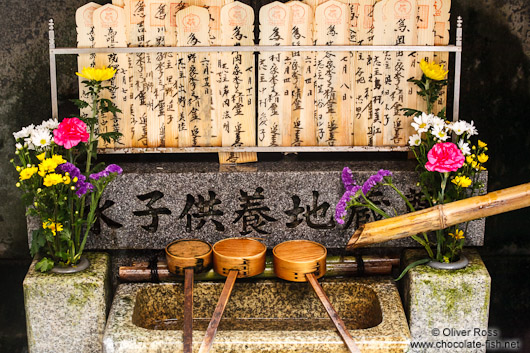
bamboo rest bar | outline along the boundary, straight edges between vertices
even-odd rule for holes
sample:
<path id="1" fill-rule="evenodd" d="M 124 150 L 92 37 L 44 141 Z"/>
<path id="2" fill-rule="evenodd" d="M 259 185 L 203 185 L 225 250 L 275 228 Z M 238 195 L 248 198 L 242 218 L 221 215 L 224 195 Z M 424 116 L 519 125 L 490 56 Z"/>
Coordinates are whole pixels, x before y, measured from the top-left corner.
<path id="1" fill-rule="evenodd" d="M 325 277 L 349 276 L 378 275 L 390 275 L 393 268 L 399 267 L 400 261 L 399 256 L 376 257 L 367 255 L 357 257 L 351 256 L 328 256 L 326 260 L 326 272 Z M 156 265 L 152 266 L 147 262 L 134 262 L 129 266 L 120 266 L 119 271 L 119 280 L 127 282 L 171 282 L 180 281 L 183 277 L 172 274 L 169 270 L 165 261 L 160 261 Z M 195 274 L 194 281 L 224 280 L 225 277 L 216 273 L 212 268 L 206 272 Z M 276 278 L 273 268 L 273 261 L 271 257 L 266 257 L 266 266 L 264 272 L 252 278 L 255 279 L 269 279 Z"/>
<path id="2" fill-rule="evenodd" d="M 50 48 L 50 53 L 54 55 L 70 55 L 74 54 L 111 53 L 208 53 L 217 52 L 252 52 L 256 53 L 265 52 L 296 52 L 300 51 L 323 52 L 338 52 L 342 51 L 355 52 L 390 51 L 391 52 L 414 52 L 421 51 L 444 52 L 462 52 L 462 47 L 453 45 L 443 46 L 377 46 L 366 45 L 364 46 L 354 45 L 343 45 L 325 46 L 321 45 L 307 46 L 297 46 L 281 45 L 277 46 L 257 45 L 251 46 L 219 46 L 197 47 L 188 47 L 184 46 L 178 47 L 126 47 L 104 48 Z"/>

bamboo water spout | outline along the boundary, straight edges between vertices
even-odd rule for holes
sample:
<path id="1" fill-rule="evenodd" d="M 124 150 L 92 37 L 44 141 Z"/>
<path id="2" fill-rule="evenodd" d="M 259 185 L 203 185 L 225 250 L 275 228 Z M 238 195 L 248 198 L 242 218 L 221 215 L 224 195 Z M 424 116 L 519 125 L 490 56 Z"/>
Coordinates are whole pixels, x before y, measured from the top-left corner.
<path id="1" fill-rule="evenodd" d="M 457 201 L 402 215 L 366 224 L 357 229 L 345 248 L 351 250 L 369 245 L 410 236 L 424 232 L 443 229 L 453 225 L 510 211 L 530 206 L 530 183 L 513 187 L 466 199 Z"/>

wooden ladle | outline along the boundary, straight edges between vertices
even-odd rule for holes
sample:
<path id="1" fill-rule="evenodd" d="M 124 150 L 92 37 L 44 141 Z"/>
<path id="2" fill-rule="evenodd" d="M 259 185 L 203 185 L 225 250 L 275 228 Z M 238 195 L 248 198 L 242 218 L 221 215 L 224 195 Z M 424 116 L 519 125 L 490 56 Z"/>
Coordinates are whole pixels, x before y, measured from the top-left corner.
<path id="1" fill-rule="evenodd" d="M 273 250 L 273 262 L 275 274 L 280 278 L 290 281 L 299 282 L 305 282 L 309 281 L 313 289 L 322 303 L 350 352 L 355 353 L 360 353 L 359 349 L 353 340 L 344 323 L 333 307 L 324 291 L 318 282 L 317 279 L 325 275 L 326 269 L 326 261 L 327 249 L 322 245 L 315 242 L 304 240 L 295 240 L 291 241 L 287 241 L 277 245 Z"/>
<path id="2" fill-rule="evenodd" d="M 183 332 L 183 353 L 192 353 L 193 345 L 193 291 L 194 273 L 198 273 L 208 270 L 212 263 L 212 246 L 208 243 L 204 241 L 195 239 L 185 239 L 172 242 L 165 248 L 168 270 L 172 273 L 180 276 L 184 275 L 184 309 Z"/>
<path id="3" fill-rule="evenodd" d="M 262 273 L 265 268 L 265 261 L 266 247 L 260 242 L 254 239 L 242 238 L 229 238 L 217 242 L 213 247 L 213 268 L 219 274 L 227 277 L 223 289 L 199 350 L 199 353 L 205 353 L 210 351 L 223 313 L 232 291 L 236 279 L 255 276 Z"/>

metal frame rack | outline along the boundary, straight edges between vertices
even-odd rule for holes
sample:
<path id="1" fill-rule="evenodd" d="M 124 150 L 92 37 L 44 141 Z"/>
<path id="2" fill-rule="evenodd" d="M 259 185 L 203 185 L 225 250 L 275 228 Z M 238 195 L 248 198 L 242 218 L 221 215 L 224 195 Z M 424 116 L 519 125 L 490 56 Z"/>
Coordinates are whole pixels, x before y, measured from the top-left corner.
<path id="1" fill-rule="evenodd" d="M 100 53 L 162 53 L 166 52 L 177 53 L 200 52 L 231 52 L 235 51 L 259 53 L 268 52 L 290 52 L 294 51 L 305 52 L 340 52 L 380 51 L 395 52 L 444 52 L 455 53 L 454 88 L 453 113 L 453 121 L 457 121 L 459 116 L 459 106 L 462 52 L 462 18 L 458 15 L 456 33 L 456 44 L 445 46 L 304 46 L 264 46 L 260 45 L 246 46 L 221 46 L 199 47 L 137 47 L 103 48 L 55 48 L 55 40 L 54 23 L 53 19 L 49 19 L 49 44 L 52 117 L 58 119 L 57 81 L 56 74 L 56 55 L 64 55 Z M 409 147 L 403 146 L 297 146 L 275 147 L 254 146 L 250 147 L 158 147 L 110 148 L 98 149 L 98 153 L 109 154 L 150 153 L 208 153 L 231 152 L 278 152 L 285 153 L 308 152 L 393 152 L 398 151 L 402 152 L 409 151 Z"/>

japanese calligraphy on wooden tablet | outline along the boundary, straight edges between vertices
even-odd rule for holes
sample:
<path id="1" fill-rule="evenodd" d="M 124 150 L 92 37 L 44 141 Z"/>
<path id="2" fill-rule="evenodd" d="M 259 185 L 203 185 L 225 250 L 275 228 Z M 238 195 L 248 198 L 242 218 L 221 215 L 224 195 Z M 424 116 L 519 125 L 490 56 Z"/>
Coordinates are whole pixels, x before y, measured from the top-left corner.
<path id="1" fill-rule="evenodd" d="M 91 2 L 77 9 L 76 14 L 77 48 L 94 48 L 96 43 L 95 40 L 95 33 L 93 21 L 93 14 L 95 10 L 102 6 L 93 2 Z M 95 67 L 96 63 L 96 56 L 95 52 L 90 54 L 78 54 L 78 72 L 81 72 L 84 67 Z M 82 82 L 85 78 L 79 77 L 79 98 L 90 103 L 90 96 L 87 88 Z M 86 117 L 91 113 L 91 107 L 80 109 L 81 116 Z"/>
<path id="2" fill-rule="evenodd" d="M 125 17 L 124 8 L 108 4 L 93 11 L 93 18 L 95 37 L 95 47 L 104 48 L 125 47 L 127 44 L 125 32 Z M 116 73 L 112 79 L 108 82 L 110 88 L 102 92 L 101 97 L 112 100 L 122 112 L 127 110 L 128 88 L 128 62 L 126 54 L 104 53 L 96 54 L 96 66 L 99 67 L 107 66 L 116 69 Z M 125 147 L 125 141 L 130 141 L 130 135 L 129 120 L 123 117 L 123 113 L 111 114 L 113 113 L 106 113 L 99 116 L 98 126 L 100 132 L 119 132 L 123 135 L 115 146 L 113 142 L 106 144 L 103 140 L 99 141 L 101 147 Z"/>

